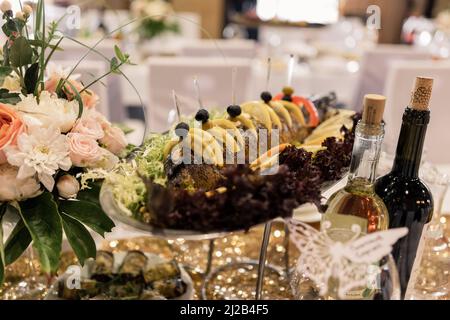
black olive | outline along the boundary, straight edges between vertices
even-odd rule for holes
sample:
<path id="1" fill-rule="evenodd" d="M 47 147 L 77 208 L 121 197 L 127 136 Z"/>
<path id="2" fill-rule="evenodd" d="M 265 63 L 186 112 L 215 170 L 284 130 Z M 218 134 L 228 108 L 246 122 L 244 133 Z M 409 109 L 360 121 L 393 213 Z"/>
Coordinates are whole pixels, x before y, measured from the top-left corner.
<path id="1" fill-rule="evenodd" d="M 262 100 L 266 103 L 270 102 L 272 100 L 272 96 L 270 92 L 266 91 L 265 91 L 263 92 L 262 92 L 260 97 L 261 97 Z"/>
<path id="2" fill-rule="evenodd" d="M 189 126 L 187 123 L 181 122 L 175 127 L 175 133 L 178 137 L 182 138 L 186 137 L 189 132 Z"/>
<path id="3" fill-rule="evenodd" d="M 195 120 L 196 120 L 200 122 L 205 123 L 209 120 L 209 112 L 205 109 L 200 109 L 195 116 Z"/>
<path id="4" fill-rule="evenodd" d="M 241 107 L 238 105 L 229 105 L 227 109 L 227 113 L 232 117 L 239 117 L 237 116 L 241 115 L 242 111 Z"/>

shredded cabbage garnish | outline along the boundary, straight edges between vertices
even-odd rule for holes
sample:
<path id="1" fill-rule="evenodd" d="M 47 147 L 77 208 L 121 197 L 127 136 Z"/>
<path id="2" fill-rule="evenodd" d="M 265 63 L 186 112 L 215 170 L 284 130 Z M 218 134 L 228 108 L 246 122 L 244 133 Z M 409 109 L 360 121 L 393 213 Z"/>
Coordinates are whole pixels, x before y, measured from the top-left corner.
<path id="1" fill-rule="evenodd" d="M 121 162 L 111 171 L 107 171 L 103 169 L 90 169 L 81 175 L 81 188 L 84 189 L 89 188 L 88 182 L 91 181 L 103 179 L 110 187 L 117 204 L 127 215 L 132 216 L 138 209 L 144 205 L 146 190 L 145 185 L 142 180 L 138 175 L 136 169 L 136 163 L 134 162 Z"/>
<path id="2" fill-rule="evenodd" d="M 164 171 L 164 164 L 163 153 L 164 147 L 170 138 L 170 135 L 166 134 L 151 134 L 147 139 L 144 144 L 142 152 L 138 154 L 135 160 L 137 164 L 137 168 L 140 175 L 149 179 L 153 180 L 154 183 L 157 183 L 162 185 L 166 185 L 167 179 L 166 175 Z"/>
<path id="3" fill-rule="evenodd" d="M 112 192 L 117 204 L 127 215 L 131 216 L 137 212 L 145 203 L 146 188 L 142 178 L 143 177 L 153 180 L 154 183 L 165 185 L 167 180 L 164 170 L 164 165 L 163 152 L 166 142 L 170 139 L 170 135 L 152 134 L 145 142 L 142 148 L 143 151 L 137 152 L 135 159 L 127 162 L 122 161 L 111 171 L 97 168 L 93 169 L 89 169 L 84 173 L 80 175 L 81 189 L 89 188 L 89 181 L 102 180 L 112 188 Z"/>

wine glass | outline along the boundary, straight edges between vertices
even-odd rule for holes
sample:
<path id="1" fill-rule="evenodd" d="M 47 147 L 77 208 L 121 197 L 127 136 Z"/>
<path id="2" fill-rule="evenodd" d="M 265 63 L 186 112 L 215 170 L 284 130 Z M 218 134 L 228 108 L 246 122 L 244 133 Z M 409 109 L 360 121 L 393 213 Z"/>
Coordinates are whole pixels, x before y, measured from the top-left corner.
<path id="1" fill-rule="evenodd" d="M 322 223 L 320 232 L 300 222 L 291 222 L 290 226 L 291 232 L 291 238 L 301 253 L 291 279 L 291 287 L 294 298 L 300 300 L 400 300 L 400 287 L 399 274 L 394 260 L 390 253 L 392 243 L 406 234 L 406 230 L 398 229 L 378 232 L 367 235 L 361 231 L 361 227 L 355 223 L 351 228 L 331 227 L 331 224 Z"/>
<path id="2" fill-rule="evenodd" d="M 427 163 L 422 166 L 421 175 L 422 180 L 427 184 L 433 196 L 434 205 L 432 221 L 425 228 L 423 232 L 423 237 L 421 241 L 410 281 L 406 295 L 406 299 L 446 299 L 450 298 L 450 271 L 448 267 L 450 263 L 450 252 L 449 241 L 445 233 L 445 227 L 446 219 L 442 214 L 445 198 L 448 193 L 450 184 L 450 177 L 442 173 L 435 167 Z"/>
<path id="3" fill-rule="evenodd" d="M 366 279 L 366 285 L 359 285 L 352 287 L 344 294 L 339 294 L 339 286 L 348 286 L 350 281 L 355 281 L 349 273 L 348 278 L 344 277 L 340 279 L 332 278 L 328 280 L 326 293 L 322 294 L 321 290 L 324 284 L 313 280 L 304 274 L 296 271 L 292 274 L 291 286 L 294 298 L 298 300 L 400 300 L 400 285 L 399 276 L 395 262 L 392 256 L 388 255 L 377 263 L 371 265 L 367 268 Z"/>

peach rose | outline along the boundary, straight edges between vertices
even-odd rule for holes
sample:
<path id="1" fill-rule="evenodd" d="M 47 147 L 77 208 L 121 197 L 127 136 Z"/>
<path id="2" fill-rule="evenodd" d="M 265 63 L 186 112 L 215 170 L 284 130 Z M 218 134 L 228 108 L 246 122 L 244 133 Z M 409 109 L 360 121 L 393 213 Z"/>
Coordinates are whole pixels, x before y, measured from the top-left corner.
<path id="1" fill-rule="evenodd" d="M 95 140 L 98 140 L 103 138 L 105 134 L 102 127 L 102 123 L 97 118 L 95 113 L 89 111 L 85 112 L 81 118 L 77 120 L 71 132 L 76 133 L 82 134 L 90 137 Z"/>
<path id="2" fill-rule="evenodd" d="M 3 149 L 8 146 L 16 144 L 17 138 L 24 130 L 25 128 L 24 124 L 19 115 L 19 114 L 9 107 L 5 105 L 0 103 L 0 164 L 4 163 L 6 162 L 6 158 L 3 152 Z"/>
<path id="3" fill-rule="evenodd" d="M 96 140 L 89 136 L 78 133 L 68 133 L 69 155 L 73 165 L 80 167 L 92 167 L 102 160 L 104 153 L 103 149 L 99 146 Z"/>
<path id="4" fill-rule="evenodd" d="M 109 127 L 104 129 L 105 134 L 103 138 L 99 140 L 104 146 L 105 148 L 114 154 L 117 155 L 121 154 L 124 149 L 125 149 L 127 145 L 127 141 L 124 133 L 120 128 L 112 126 Z"/>
<path id="5" fill-rule="evenodd" d="M 83 102 L 83 106 L 88 109 L 95 107 L 98 103 L 99 97 L 92 91 L 88 89 L 81 93 L 81 98 Z M 51 92 L 55 92 L 61 78 L 54 76 L 50 77 L 45 83 L 45 90 Z M 64 91 L 67 97 L 70 101 L 75 99 L 75 95 L 72 86 L 66 84 Z M 78 92 L 82 91 L 84 87 L 81 83 L 75 80 L 68 80 Z"/>

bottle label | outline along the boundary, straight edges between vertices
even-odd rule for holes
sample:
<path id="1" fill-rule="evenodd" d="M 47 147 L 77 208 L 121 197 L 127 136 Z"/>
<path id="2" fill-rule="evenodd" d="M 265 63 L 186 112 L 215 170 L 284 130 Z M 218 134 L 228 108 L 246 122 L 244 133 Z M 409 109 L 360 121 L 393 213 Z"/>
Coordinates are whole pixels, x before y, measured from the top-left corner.
<path id="1" fill-rule="evenodd" d="M 325 214 L 323 221 L 328 221 L 330 226 L 328 233 L 334 240 L 338 241 L 342 241 L 344 242 L 351 239 L 344 239 L 349 236 L 348 230 L 351 230 L 353 225 L 358 225 L 361 229 L 362 232 L 361 235 L 365 235 L 367 228 L 367 219 L 366 219 L 352 215 L 334 214 Z"/>

